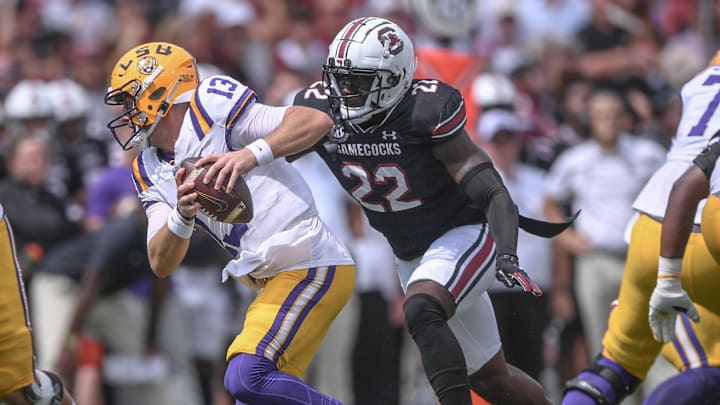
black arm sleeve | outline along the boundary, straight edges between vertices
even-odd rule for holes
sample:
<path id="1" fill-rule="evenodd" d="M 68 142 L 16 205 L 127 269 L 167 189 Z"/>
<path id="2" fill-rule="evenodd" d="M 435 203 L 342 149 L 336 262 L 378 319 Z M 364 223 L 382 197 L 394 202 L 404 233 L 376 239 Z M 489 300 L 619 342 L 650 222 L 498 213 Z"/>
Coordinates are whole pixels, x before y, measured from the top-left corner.
<path id="1" fill-rule="evenodd" d="M 490 231 L 496 244 L 497 256 L 508 255 L 517 256 L 517 244 L 519 220 L 517 207 L 513 201 L 501 178 L 491 163 L 487 162 L 474 167 L 464 175 L 460 182 L 460 186 L 472 201 L 480 205 L 485 213 Z"/>
<path id="2" fill-rule="evenodd" d="M 720 141 L 712 144 L 707 147 L 694 159 L 693 163 L 701 169 L 708 179 L 710 178 L 713 171 L 715 167 L 717 161 L 720 156 Z"/>

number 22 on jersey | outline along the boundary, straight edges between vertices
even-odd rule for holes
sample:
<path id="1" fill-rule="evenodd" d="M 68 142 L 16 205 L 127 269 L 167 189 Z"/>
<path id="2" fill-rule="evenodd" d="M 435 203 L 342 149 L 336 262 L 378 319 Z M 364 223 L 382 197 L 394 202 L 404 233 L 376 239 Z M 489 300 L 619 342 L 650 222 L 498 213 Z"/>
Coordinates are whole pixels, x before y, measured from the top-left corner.
<path id="1" fill-rule="evenodd" d="M 405 197 L 409 191 L 409 183 L 406 174 L 397 164 L 391 163 L 378 165 L 372 174 L 362 165 L 358 163 L 344 163 L 341 169 L 343 175 L 347 178 L 359 180 L 359 184 L 349 190 L 353 197 L 364 207 L 369 210 L 377 212 L 396 212 L 410 209 L 421 205 L 421 201 L 417 199 L 406 200 Z M 386 186 L 391 185 L 390 189 L 382 197 L 381 202 L 372 202 L 377 200 L 369 198 L 377 193 L 376 186 Z"/>

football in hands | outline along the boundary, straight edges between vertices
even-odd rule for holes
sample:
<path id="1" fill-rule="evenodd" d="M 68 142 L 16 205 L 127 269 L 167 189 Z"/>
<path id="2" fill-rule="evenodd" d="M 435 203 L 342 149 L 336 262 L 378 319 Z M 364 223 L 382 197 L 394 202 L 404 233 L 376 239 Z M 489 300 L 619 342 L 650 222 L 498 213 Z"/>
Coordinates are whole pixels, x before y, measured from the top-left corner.
<path id="1" fill-rule="evenodd" d="M 206 172 L 207 166 L 200 167 L 196 167 L 195 163 L 201 158 L 197 157 L 188 157 L 182 161 L 181 165 L 186 171 L 183 181 L 194 183 L 197 196 L 197 201 L 200 206 L 199 210 L 205 215 L 220 222 L 231 223 L 247 223 L 253 218 L 253 209 L 251 193 L 243 177 L 239 177 L 231 192 L 228 194 L 223 186 L 219 191 L 214 188 L 215 181 L 217 173 L 207 185 L 202 182 Z M 228 178 L 224 183 L 227 184 Z"/>

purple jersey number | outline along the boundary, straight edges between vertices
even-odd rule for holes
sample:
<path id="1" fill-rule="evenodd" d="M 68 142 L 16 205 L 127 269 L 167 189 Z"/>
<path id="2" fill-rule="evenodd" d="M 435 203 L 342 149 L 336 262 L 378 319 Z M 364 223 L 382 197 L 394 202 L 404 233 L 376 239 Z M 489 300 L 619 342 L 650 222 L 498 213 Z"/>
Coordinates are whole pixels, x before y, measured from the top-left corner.
<path id="1" fill-rule="evenodd" d="M 210 80 L 209 85 L 210 86 L 207 90 L 207 93 L 217 94 L 225 97 L 229 99 L 232 98 L 233 94 L 237 87 L 237 84 L 231 81 L 218 77 L 214 77 Z"/>
<path id="2" fill-rule="evenodd" d="M 707 129 L 708 123 L 720 103 L 720 91 L 718 91 L 705 110 L 698 123 L 691 128 L 688 136 L 703 136 Z M 703 82 L 703 86 L 709 86 L 717 84 L 720 84 L 720 75 L 711 75 Z"/>

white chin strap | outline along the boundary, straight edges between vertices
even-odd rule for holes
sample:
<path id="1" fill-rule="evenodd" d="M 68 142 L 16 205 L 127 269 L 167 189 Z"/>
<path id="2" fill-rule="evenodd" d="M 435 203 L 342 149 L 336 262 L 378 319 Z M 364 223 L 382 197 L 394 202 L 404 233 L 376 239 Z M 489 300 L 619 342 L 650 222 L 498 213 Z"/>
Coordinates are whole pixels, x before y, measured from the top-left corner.
<path id="1" fill-rule="evenodd" d="M 132 148 L 142 151 L 150 146 L 149 141 L 150 136 L 157 126 L 170 106 L 170 102 L 178 87 L 183 79 L 179 77 L 169 92 L 167 96 L 160 105 L 156 118 L 149 128 L 141 128 L 136 135 L 131 139 L 130 144 Z M 192 91 L 188 91 L 178 96 L 174 103 L 189 102 Z"/>

